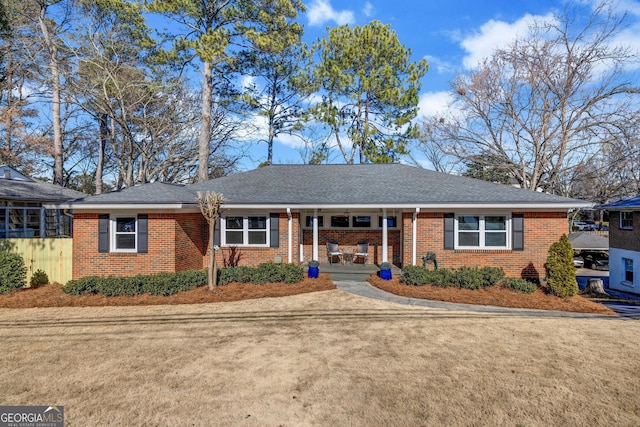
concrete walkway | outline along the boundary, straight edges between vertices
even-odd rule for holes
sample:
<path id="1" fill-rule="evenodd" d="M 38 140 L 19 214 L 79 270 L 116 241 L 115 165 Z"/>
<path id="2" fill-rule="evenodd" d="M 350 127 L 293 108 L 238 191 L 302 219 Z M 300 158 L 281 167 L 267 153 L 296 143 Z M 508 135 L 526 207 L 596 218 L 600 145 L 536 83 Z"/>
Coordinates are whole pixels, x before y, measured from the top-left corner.
<path id="1" fill-rule="evenodd" d="M 334 282 L 339 289 L 354 295 L 400 304 L 440 309 L 489 313 L 518 316 L 551 317 L 584 318 L 618 319 L 615 317 L 584 313 L 577 313 L 558 311 L 527 309 L 522 309 L 454 303 L 420 299 L 398 296 L 384 291 L 371 285 L 365 281 L 356 281 L 334 280 Z M 640 316 L 640 307 L 638 313 Z"/>

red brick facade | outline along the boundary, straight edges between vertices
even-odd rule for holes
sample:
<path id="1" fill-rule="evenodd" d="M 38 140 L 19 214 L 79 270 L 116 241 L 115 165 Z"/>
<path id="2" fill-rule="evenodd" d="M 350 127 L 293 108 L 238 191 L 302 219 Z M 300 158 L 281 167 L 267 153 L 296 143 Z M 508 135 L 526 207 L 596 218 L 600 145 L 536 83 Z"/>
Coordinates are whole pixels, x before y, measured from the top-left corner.
<path id="1" fill-rule="evenodd" d="M 421 264 L 423 256 L 428 252 L 435 252 L 439 267 L 446 268 L 457 268 L 461 266 L 485 266 L 502 267 L 508 277 L 544 278 L 545 274 L 544 266 L 548 253 L 549 247 L 567 232 L 567 215 L 563 212 L 524 212 L 524 250 L 444 250 L 444 213 L 419 213 L 417 220 L 416 264 Z M 403 265 L 410 265 L 412 261 L 412 213 L 404 213 L 403 218 L 403 227 L 405 231 L 403 241 Z"/>
<path id="2" fill-rule="evenodd" d="M 74 219 L 73 277 L 77 278 L 91 275 L 131 275 L 205 268 L 208 262 L 209 237 L 207 224 L 199 213 L 148 213 L 148 253 L 98 253 L 98 214 L 76 212 Z M 550 245 L 559 239 L 562 234 L 567 232 L 566 212 L 524 212 L 524 250 L 444 250 L 444 213 L 423 213 L 418 214 L 417 223 L 416 263 L 420 265 L 426 252 L 435 252 L 440 267 L 451 268 L 463 266 L 494 266 L 503 268 L 509 277 L 545 277 L 544 265 Z M 283 212 L 279 214 L 279 247 L 223 247 L 216 253 L 218 265 L 255 265 L 280 259 L 284 262 L 288 262 L 288 214 Z M 366 230 L 332 230 L 323 229 L 319 231 L 318 248 L 320 261 L 326 262 L 325 242 L 336 240 L 343 249 L 353 249 L 359 241 L 369 242 L 369 262 L 381 263 L 382 259 L 382 231 L 378 229 Z M 388 230 L 388 260 L 397 265 L 410 265 L 412 261 L 412 213 L 404 213 L 398 229 L 392 228 Z M 313 238 L 311 229 L 301 229 L 299 213 L 291 213 L 292 262 L 298 264 L 301 258 L 300 245 L 301 240 L 304 261 L 311 260 Z"/>

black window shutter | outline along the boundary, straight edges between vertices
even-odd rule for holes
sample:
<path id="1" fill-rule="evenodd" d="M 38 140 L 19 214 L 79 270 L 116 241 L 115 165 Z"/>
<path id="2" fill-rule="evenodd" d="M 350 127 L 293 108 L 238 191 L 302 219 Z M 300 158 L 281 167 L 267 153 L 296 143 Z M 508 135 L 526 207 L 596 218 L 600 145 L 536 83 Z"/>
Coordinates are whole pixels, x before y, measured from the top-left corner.
<path id="1" fill-rule="evenodd" d="M 448 213 L 444 215 L 444 249 L 449 250 L 454 250 L 455 234 L 455 227 L 454 220 L 455 222 L 455 217 L 453 213 Z"/>
<path id="2" fill-rule="evenodd" d="M 512 214 L 512 242 L 513 240 L 512 249 L 515 250 L 524 250 L 524 214 Z"/>
<path id="3" fill-rule="evenodd" d="M 275 248 L 279 247 L 279 214 L 273 212 L 270 216 L 270 247 Z"/>
<path id="4" fill-rule="evenodd" d="M 214 234 L 214 246 L 216 246 L 220 247 L 220 235 L 221 223 L 224 219 L 220 216 L 216 221 L 215 225 Z"/>
<path id="5" fill-rule="evenodd" d="M 99 215 L 98 230 L 98 253 L 105 253 L 109 252 L 109 214 L 103 214 Z"/>
<path id="6" fill-rule="evenodd" d="M 138 253 L 148 253 L 148 215 L 144 214 L 145 215 L 138 215 Z"/>

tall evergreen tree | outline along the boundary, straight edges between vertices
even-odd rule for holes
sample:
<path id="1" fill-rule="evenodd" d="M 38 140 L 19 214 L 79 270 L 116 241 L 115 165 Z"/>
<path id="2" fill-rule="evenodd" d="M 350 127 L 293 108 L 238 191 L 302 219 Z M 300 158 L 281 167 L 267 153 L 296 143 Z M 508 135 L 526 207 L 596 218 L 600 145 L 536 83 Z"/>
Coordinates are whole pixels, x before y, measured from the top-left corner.
<path id="1" fill-rule="evenodd" d="M 406 153 L 406 145 L 409 140 L 418 136 L 418 130 L 410 123 L 417 115 L 421 79 L 429 68 L 426 60 L 411 62 L 411 51 L 400 43 L 395 32 L 377 20 L 361 27 L 340 26 L 331 30 L 327 38 L 320 40 L 314 47 L 320 58 L 314 71 L 318 86 L 323 94 L 323 101 L 313 108 L 316 118 L 330 127 L 346 163 L 354 163 L 355 152 L 359 150 L 360 162 L 388 162 L 397 161 L 399 155 Z M 353 145 L 343 140 L 344 133 Z"/>

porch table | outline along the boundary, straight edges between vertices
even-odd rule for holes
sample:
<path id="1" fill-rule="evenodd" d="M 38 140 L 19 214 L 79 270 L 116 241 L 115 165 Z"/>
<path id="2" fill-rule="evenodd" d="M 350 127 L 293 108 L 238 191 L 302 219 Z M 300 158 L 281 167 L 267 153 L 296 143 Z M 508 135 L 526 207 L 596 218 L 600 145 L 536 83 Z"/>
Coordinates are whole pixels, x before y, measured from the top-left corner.
<path id="1" fill-rule="evenodd" d="M 343 249 L 342 253 L 343 257 L 343 263 L 344 265 L 347 261 L 347 258 L 351 264 L 353 264 L 354 252 L 352 251 L 344 251 Z"/>

